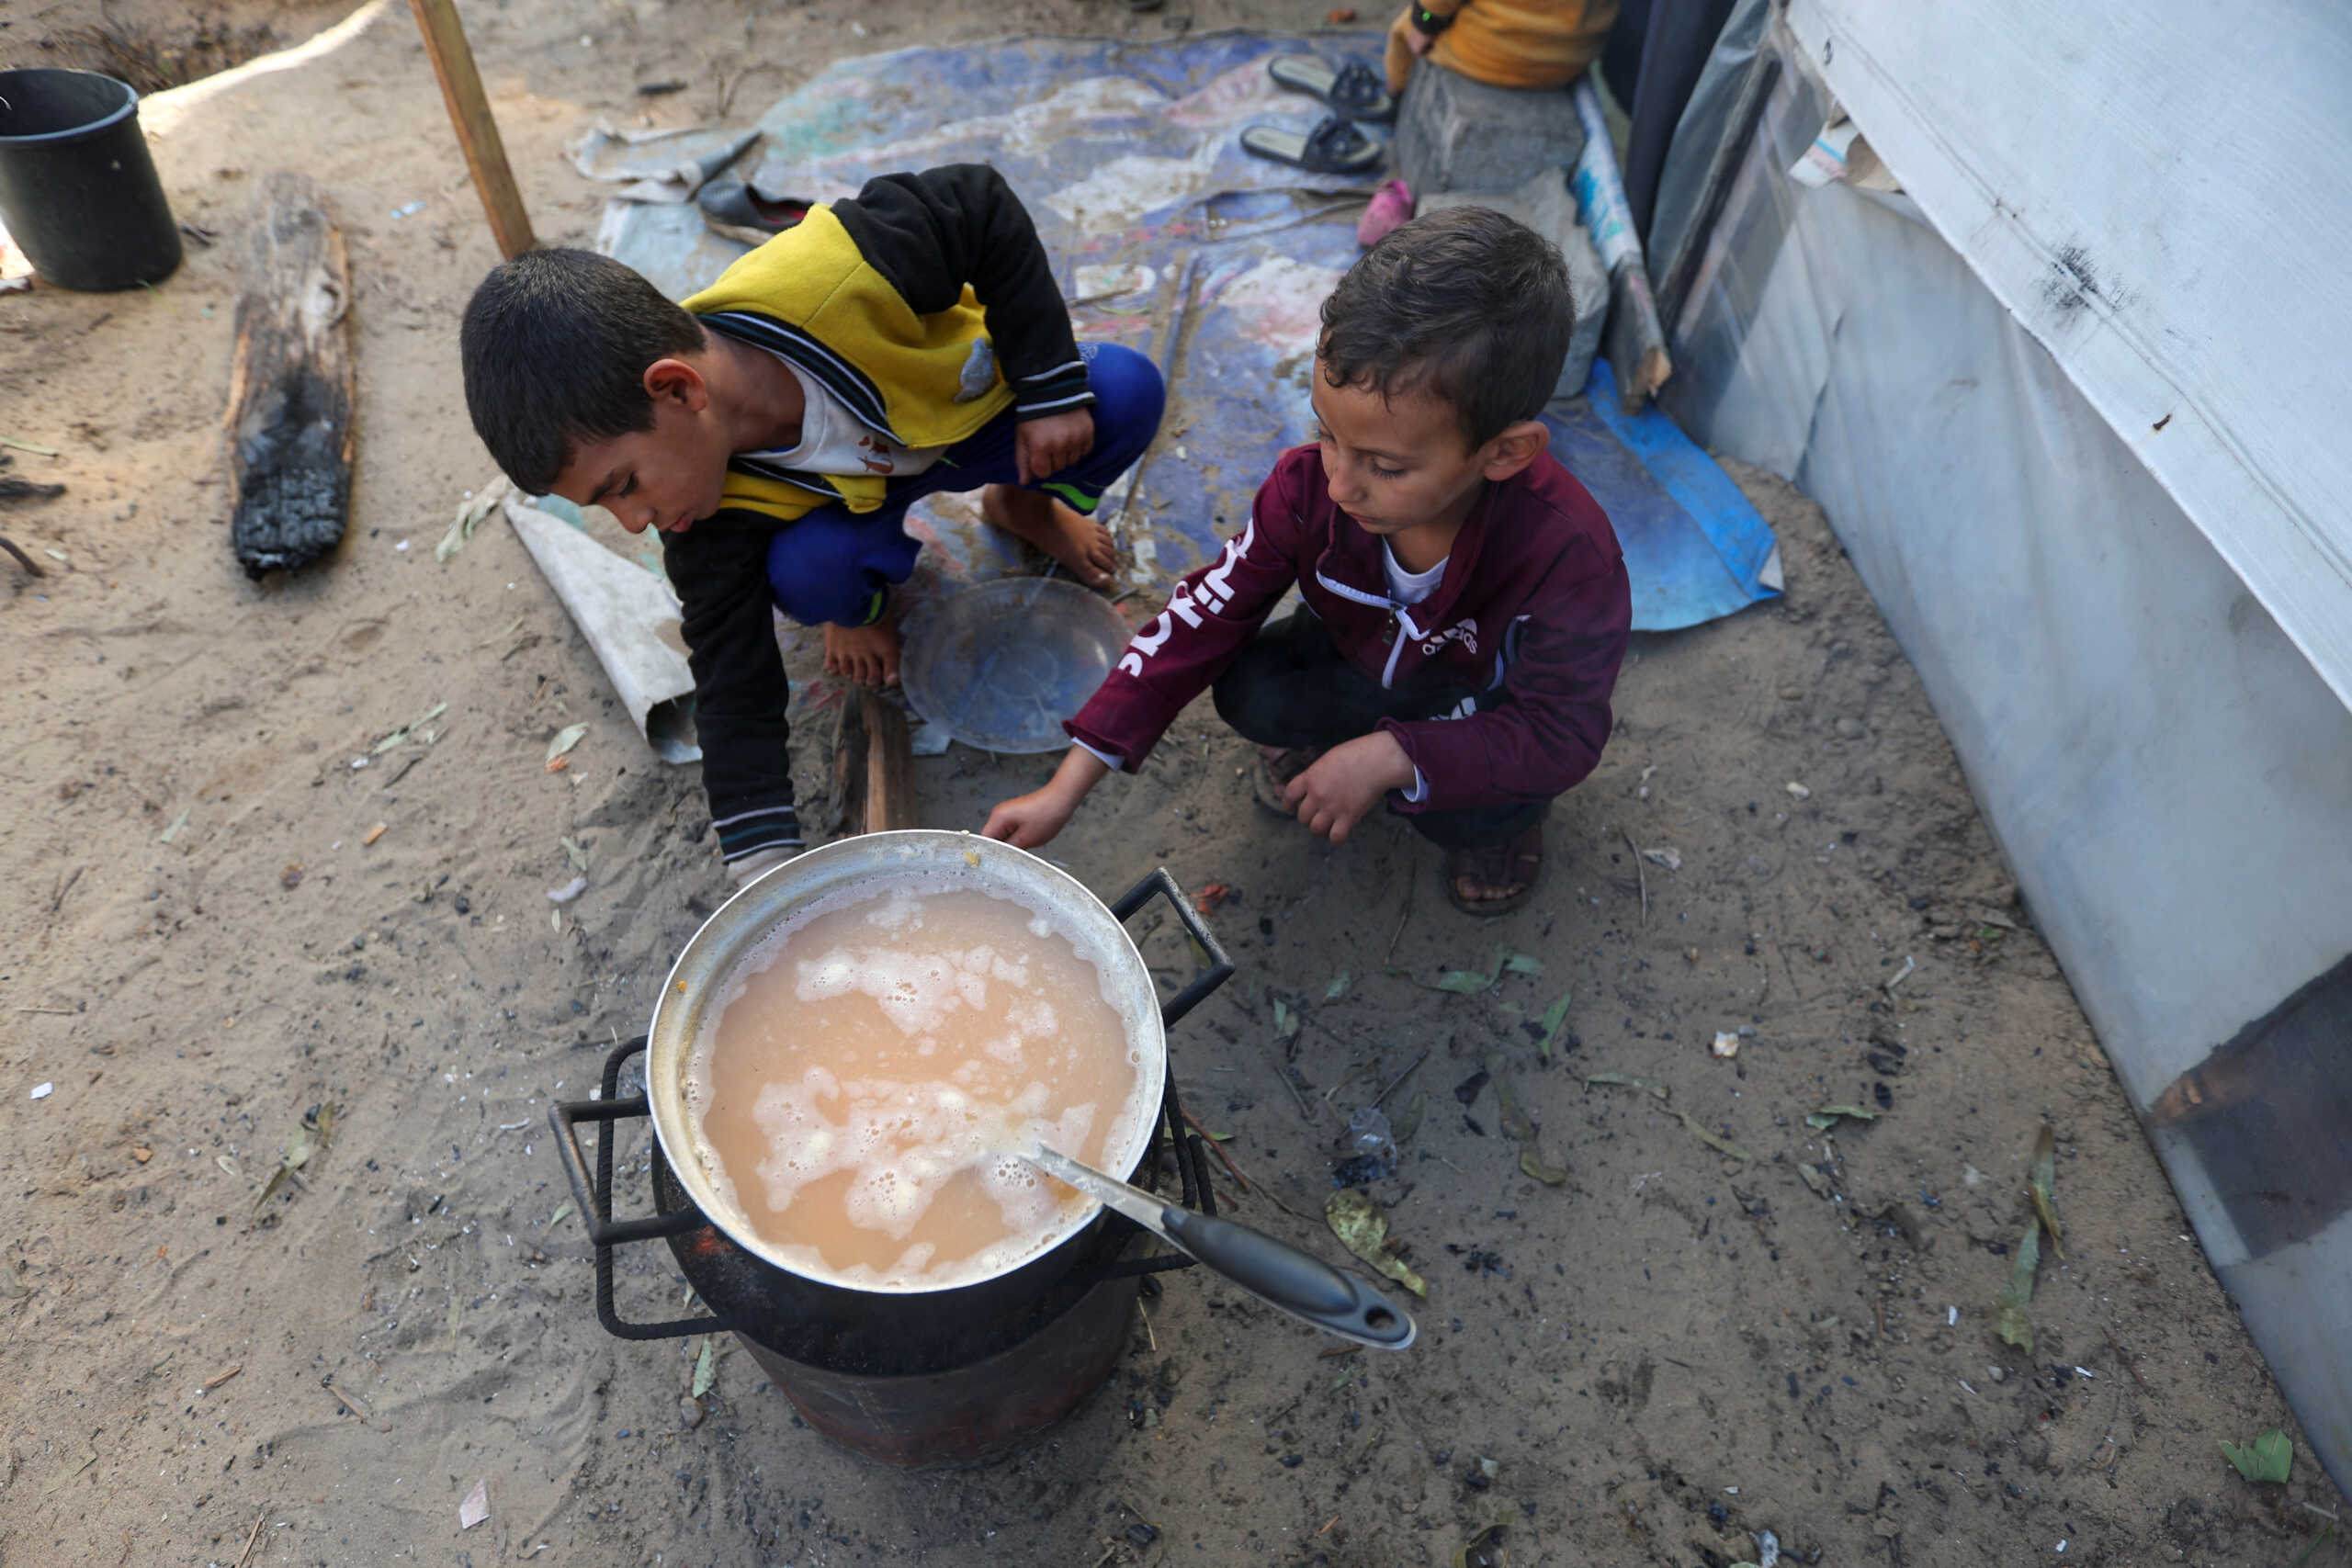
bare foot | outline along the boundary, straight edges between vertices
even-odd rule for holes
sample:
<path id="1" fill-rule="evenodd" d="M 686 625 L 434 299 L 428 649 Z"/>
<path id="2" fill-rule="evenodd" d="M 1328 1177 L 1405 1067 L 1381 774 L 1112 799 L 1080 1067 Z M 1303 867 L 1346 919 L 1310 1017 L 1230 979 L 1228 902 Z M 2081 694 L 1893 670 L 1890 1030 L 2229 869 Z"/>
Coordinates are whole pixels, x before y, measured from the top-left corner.
<path id="1" fill-rule="evenodd" d="M 897 686 L 902 639 L 894 620 L 857 628 L 828 624 L 824 629 L 824 670 L 828 673 L 867 686 Z"/>
<path id="2" fill-rule="evenodd" d="M 1100 589 L 1110 586 L 1118 555 L 1108 528 L 1047 495 L 1006 485 L 989 485 L 982 492 L 980 509 L 986 522 L 1043 550 L 1086 587 Z"/>

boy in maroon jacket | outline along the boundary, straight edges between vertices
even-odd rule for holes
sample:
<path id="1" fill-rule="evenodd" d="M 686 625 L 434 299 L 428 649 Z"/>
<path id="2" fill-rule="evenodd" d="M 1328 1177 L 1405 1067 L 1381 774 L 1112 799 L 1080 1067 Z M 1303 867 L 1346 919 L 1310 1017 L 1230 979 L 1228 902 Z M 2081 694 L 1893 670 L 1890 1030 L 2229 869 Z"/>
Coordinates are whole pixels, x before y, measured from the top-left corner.
<path id="1" fill-rule="evenodd" d="M 1466 913 L 1495 916 L 1524 904 L 1540 873 L 1546 807 L 1594 768 L 1611 730 L 1610 697 L 1627 643 L 1632 609 L 1627 577 L 1611 525 L 1583 486 L 1551 457 L 1540 413 L 1564 362 L 1573 318 L 1566 266 L 1547 241 L 1493 211 L 1462 207 L 1405 224 L 1366 253 L 1325 302 L 1312 394 L 1318 444 L 1287 451 L 1258 494 L 1250 521 L 1214 564 L 1186 577 L 1067 729 L 1076 743 L 1048 784 L 995 807 L 984 832 L 1028 849 L 1053 839 L 1108 770 L 1135 772 L 1180 710 L 1211 682 L 1219 715 L 1262 750 L 1261 793 L 1335 845 L 1383 798 L 1447 852 L 1447 894 Z M 1306 607 L 1261 632 L 1265 615 L 1295 585 Z"/>

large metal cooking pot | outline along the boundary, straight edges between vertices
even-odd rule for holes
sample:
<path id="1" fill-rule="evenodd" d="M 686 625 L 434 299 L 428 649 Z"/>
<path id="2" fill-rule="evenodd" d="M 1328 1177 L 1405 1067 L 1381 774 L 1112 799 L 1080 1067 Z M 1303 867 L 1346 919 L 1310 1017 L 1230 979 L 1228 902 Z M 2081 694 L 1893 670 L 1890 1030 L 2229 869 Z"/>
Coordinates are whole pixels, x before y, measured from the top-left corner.
<path id="1" fill-rule="evenodd" d="M 860 835 L 807 852 L 753 881 L 717 911 L 687 944 L 663 987 L 650 1024 L 646 1073 L 655 1134 L 688 1199 L 740 1246 L 779 1268 L 848 1288 L 852 1281 L 792 1260 L 756 1232 L 717 1179 L 714 1156 L 701 1139 L 686 1091 L 687 1064 L 728 999 L 729 980 L 780 927 L 816 907 L 907 886 L 927 893 L 978 889 L 1067 923 L 1082 953 L 1102 975 L 1103 995 L 1120 1018 L 1136 1070 L 1133 1088 L 1114 1118 L 1103 1158 L 1122 1172 L 1134 1168 L 1149 1138 L 1167 1066 L 1167 1046 L 1153 978 L 1125 929 L 1081 883 L 1035 855 L 994 840 L 950 831 L 910 830 Z M 1097 1208 L 1072 1204 L 1030 1240 L 1023 1260 L 1051 1249 L 1090 1223 Z M 876 1293 L 930 1293 L 920 1282 L 863 1287 Z"/>
<path id="2" fill-rule="evenodd" d="M 686 1089 L 687 1066 L 713 1008 L 722 1005 L 728 978 L 779 926 L 810 907 L 861 885 L 921 878 L 944 889 L 978 887 L 1057 915 L 1076 929 L 1139 1058 L 1136 1096 L 1104 1159 L 1114 1171 L 1136 1172 L 1155 1128 L 1167 1070 L 1165 1029 L 1231 973 L 1230 965 L 1163 870 L 1139 884 L 1113 908 L 1069 875 L 1033 854 L 970 834 L 922 829 L 860 835 L 805 853 L 750 883 L 710 917 L 684 948 L 666 979 L 649 1029 L 643 1101 L 573 1102 L 556 1108 L 557 1145 L 598 1246 L 684 1235 L 707 1224 L 775 1269 L 765 1294 L 797 1321 L 805 1346 L 836 1348 L 823 1361 L 857 1360 L 856 1347 L 886 1344 L 904 1330 L 934 1327 L 943 1310 L 985 1320 L 1031 1304 L 1069 1269 L 1104 1218 L 1099 1204 L 1062 1213 L 1021 1258 L 985 1278 L 944 1287 L 879 1286 L 823 1278 L 777 1255 L 726 1196 L 694 1126 Z M 646 1220 L 616 1221 L 599 1204 L 572 1125 L 578 1120 L 615 1121 L 649 1110 L 667 1169 L 687 1201 L 684 1206 Z M 1162 1004 L 1149 971 L 1122 922 L 1157 894 L 1166 896 L 1209 961 L 1187 989 Z M 622 1325 L 607 1311 L 606 1325 L 634 1337 L 681 1332 L 680 1325 Z"/>

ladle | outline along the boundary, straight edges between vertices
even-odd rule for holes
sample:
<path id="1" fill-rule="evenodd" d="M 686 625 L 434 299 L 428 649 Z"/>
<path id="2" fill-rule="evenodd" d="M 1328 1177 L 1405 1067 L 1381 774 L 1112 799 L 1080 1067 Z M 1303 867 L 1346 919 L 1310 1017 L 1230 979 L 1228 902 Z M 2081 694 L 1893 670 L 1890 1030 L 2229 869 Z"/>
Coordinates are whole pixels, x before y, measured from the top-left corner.
<path id="1" fill-rule="evenodd" d="M 1279 1309 L 1334 1335 L 1378 1349 L 1403 1350 L 1414 1341 L 1418 1329 L 1410 1315 L 1361 1281 L 1300 1249 L 1236 1222 L 1204 1215 L 1173 1204 L 1040 1145 L 1026 1159 L 1031 1165 L 1118 1213 L 1226 1280 Z"/>

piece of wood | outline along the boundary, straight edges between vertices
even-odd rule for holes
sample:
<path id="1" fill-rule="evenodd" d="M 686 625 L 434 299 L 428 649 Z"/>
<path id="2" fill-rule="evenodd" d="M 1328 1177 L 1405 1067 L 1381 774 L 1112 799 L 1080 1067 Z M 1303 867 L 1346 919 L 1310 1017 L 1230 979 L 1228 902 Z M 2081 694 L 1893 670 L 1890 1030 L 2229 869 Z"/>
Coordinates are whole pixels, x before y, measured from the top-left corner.
<path id="1" fill-rule="evenodd" d="M 842 837 L 913 828 L 919 825 L 909 727 L 904 712 L 872 690 L 860 688 L 848 695 L 842 705 L 831 742 L 832 764 L 829 817 L 832 832 Z"/>
<path id="2" fill-rule="evenodd" d="M 261 1514 L 257 1516 L 236 1562 L 236 1568 L 243 1568 L 250 1558 L 260 1529 L 267 1515 L 267 1510 L 266 1506 Z"/>
<path id="3" fill-rule="evenodd" d="M 909 727 L 903 710 L 867 688 L 856 694 L 866 738 L 865 830 L 893 831 L 919 826 Z"/>
<path id="4" fill-rule="evenodd" d="M 827 829 L 837 837 L 851 837 L 866 831 L 868 743 L 864 705 L 853 694 L 842 702 L 831 739 L 831 770 Z"/>
<path id="5" fill-rule="evenodd" d="M 232 548 L 250 576 L 300 568 L 334 551 L 345 530 L 354 447 L 354 388 L 345 321 L 351 288 L 345 243 L 307 177 L 280 171 L 265 181 L 244 238 L 225 427 L 228 444 Z"/>
<path id="6" fill-rule="evenodd" d="M 1611 311 L 1606 334 L 1608 356 L 1617 377 L 1621 408 L 1628 414 L 1639 412 L 1670 378 L 1672 367 L 1645 266 L 1638 255 L 1621 264 L 1611 276 Z"/>
<path id="7" fill-rule="evenodd" d="M 51 500 L 64 493 L 66 488 L 62 484 L 42 483 L 10 475 L 0 475 L 0 503 L 14 504 Z M 5 461 L 5 455 L 0 455 L 0 461 Z"/>
<path id="8" fill-rule="evenodd" d="M 510 261 L 537 244 L 454 0 L 411 0 L 412 7 L 435 72 L 455 131 L 502 255 Z"/>
<path id="9" fill-rule="evenodd" d="M 1637 874 L 1637 885 L 1640 899 L 1641 924 L 1645 929 L 1648 911 L 1648 901 L 1646 892 L 1646 879 L 1642 854 L 1628 832 L 1621 824 L 1621 834 L 1633 856 Z"/>

